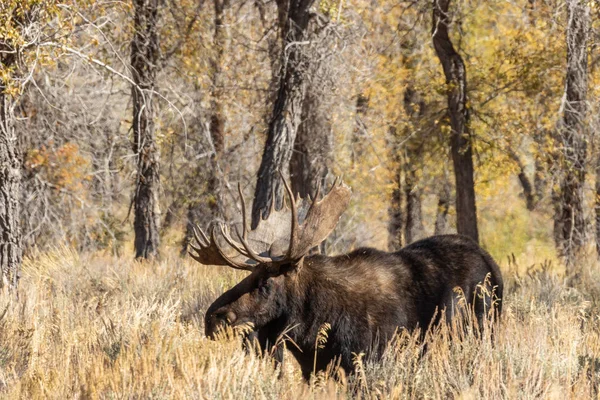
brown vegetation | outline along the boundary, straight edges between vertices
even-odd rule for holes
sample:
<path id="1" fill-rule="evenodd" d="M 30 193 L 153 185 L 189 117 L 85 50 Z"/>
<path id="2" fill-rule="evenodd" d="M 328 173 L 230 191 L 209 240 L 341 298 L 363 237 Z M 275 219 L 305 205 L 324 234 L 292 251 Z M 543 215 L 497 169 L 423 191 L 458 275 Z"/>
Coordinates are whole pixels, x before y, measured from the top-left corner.
<path id="1" fill-rule="evenodd" d="M 404 336 L 386 352 L 382 362 L 357 364 L 359 373 L 353 378 L 337 380 L 321 375 L 306 384 L 293 360 L 287 362 L 281 379 L 272 359 L 244 352 L 238 341 L 222 338 L 212 342 L 204 337 L 202 314 L 214 297 L 243 277 L 243 272 L 202 266 L 192 260 L 181 260 L 175 249 L 167 252 L 160 263 L 150 264 L 103 254 L 83 255 L 64 247 L 45 254 L 37 254 L 25 259 L 20 287 L 21 306 L 5 308 L 7 299 L 3 298 L 0 332 L 0 396 L 9 399 L 32 398 L 242 398 L 303 399 L 310 395 L 320 398 L 351 398 L 357 389 L 368 398 L 447 398 L 451 396 L 467 398 L 588 398 L 597 396 L 600 362 L 600 332 L 598 320 L 600 290 L 597 264 L 586 265 L 585 279 L 575 286 L 567 286 L 548 264 L 535 264 L 528 273 L 507 280 L 503 318 L 494 345 L 469 334 L 457 340 L 449 340 L 446 327 L 433 334 L 423 358 L 414 337 Z M 502 265 L 509 276 L 531 264 L 531 259 L 517 259 L 518 264 Z"/>

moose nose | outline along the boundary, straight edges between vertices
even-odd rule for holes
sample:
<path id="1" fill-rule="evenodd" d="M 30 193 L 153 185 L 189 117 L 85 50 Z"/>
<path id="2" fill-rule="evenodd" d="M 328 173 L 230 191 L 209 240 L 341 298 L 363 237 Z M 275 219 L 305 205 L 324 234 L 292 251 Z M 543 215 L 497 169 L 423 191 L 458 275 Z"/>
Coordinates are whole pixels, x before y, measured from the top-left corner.
<path id="1" fill-rule="evenodd" d="M 230 311 L 226 314 L 226 318 L 228 322 L 228 323 L 232 324 L 237 320 L 237 316 L 234 312 Z"/>
<path id="2" fill-rule="evenodd" d="M 228 325 L 232 325 L 237 319 L 237 315 L 232 311 L 224 311 L 220 312 L 217 312 L 211 315 L 208 319 L 206 326 L 206 336 L 213 339 L 215 335 L 219 329 Z"/>

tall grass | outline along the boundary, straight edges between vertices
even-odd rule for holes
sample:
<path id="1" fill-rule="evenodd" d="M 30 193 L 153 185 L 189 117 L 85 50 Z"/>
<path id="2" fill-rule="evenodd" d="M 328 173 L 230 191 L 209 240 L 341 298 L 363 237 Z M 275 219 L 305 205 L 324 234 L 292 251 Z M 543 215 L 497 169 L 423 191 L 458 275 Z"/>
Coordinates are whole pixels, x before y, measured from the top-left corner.
<path id="1" fill-rule="evenodd" d="M 18 301 L 4 296 L 0 302 L 0 397 L 9 399 L 124 398 L 226 398 L 245 399 L 346 398 L 359 396 L 365 398 L 584 398 L 597 397 L 600 374 L 600 326 L 598 318 L 600 289 L 600 265 L 587 265 L 577 283 L 569 285 L 549 268 L 538 265 L 523 276 L 512 279 L 507 271 L 503 318 L 494 342 L 468 335 L 458 338 L 445 327 L 430 336 L 425 354 L 414 335 L 402 334 L 389 348 L 381 362 L 365 364 L 360 357 L 356 359 L 358 373 L 348 377 L 334 371 L 305 383 L 293 362 L 286 362 L 281 372 L 270 358 L 244 352 L 236 339 L 225 336 L 213 342 L 204 338 L 202 315 L 212 300 L 243 277 L 243 273 L 217 267 L 204 267 L 169 253 L 158 263 L 142 263 L 100 254 L 81 255 L 64 247 L 49 253 L 36 255 L 26 260 L 23 268 Z"/>

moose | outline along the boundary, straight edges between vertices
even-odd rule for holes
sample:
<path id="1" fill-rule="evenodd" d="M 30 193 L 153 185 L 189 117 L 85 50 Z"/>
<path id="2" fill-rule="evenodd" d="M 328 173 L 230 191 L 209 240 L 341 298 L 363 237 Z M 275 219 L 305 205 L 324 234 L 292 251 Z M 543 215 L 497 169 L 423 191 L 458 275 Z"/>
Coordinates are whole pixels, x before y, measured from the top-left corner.
<path id="1" fill-rule="evenodd" d="M 252 230 L 248 229 L 245 201 L 239 185 L 242 213 L 241 232 L 237 229 L 237 240 L 232 237 L 230 227 L 222 223 L 213 224 L 208 236 L 197 226 L 195 232 L 196 243 L 189 252 L 195 260 L 206 265 L 220 265 L 251 272 L 242 281 L 219 297 L 207 310 L 205 316 L 205 334 L 212 339 L 223 326 L 251 326 L 252 331 L 246 334 L 257 341 L 263 351 L 279 354 L 273 347 L 284 334 L 295 343 L 289 349 L 300 365 L 304 378 L 309 379 L 311 373 L 325 370 L 333 361 L 350 374 L 354 369 L 354 359 L 361 351 L 368 357 L 380 357 L 388 342 L 401 330 L 414 331 L 417 327 L 423 331 L 442 320 L 450 321 L 462 314 L 459 301 L 467 302 L 479 325 L 493 313 L 497 319 L 500 313 L 503 283 L 499 267 L 489 254 L 471 239 L 460 235 L 435 236 L 415 242 L 392 254 L 366 247 L 347 254 L 335 256 L 311 254 L 311 250 L 325 240 L 336 226 L 340 217 L 349 205 L 351 190 L 338 177 L 327 194 L 320 199 L 320 191 L 305 201 L 303 222 L 299 221 L 301 199 L 295 198 L 287 182 L 282 178 L 290 205 L 277 211 L 272 201 L 269 215 Z M 319 349 L 316 339 L 323 326 L 329 328 L 326 343 Z"/>

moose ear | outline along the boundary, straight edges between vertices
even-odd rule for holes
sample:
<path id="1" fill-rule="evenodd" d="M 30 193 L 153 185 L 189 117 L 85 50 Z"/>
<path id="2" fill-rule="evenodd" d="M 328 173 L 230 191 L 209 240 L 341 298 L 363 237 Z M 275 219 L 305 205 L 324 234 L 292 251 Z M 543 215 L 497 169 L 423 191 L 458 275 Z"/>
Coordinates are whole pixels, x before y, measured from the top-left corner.
<path id="1" fill-rule="evenodd" d="M 301 258 L 300 260 L 287 263 L 278 266 L 278 273 L 281 274 L 288 276 L 296 273 L 300 271 L 302 268 L 304 264 L 304 258 Z"/>

